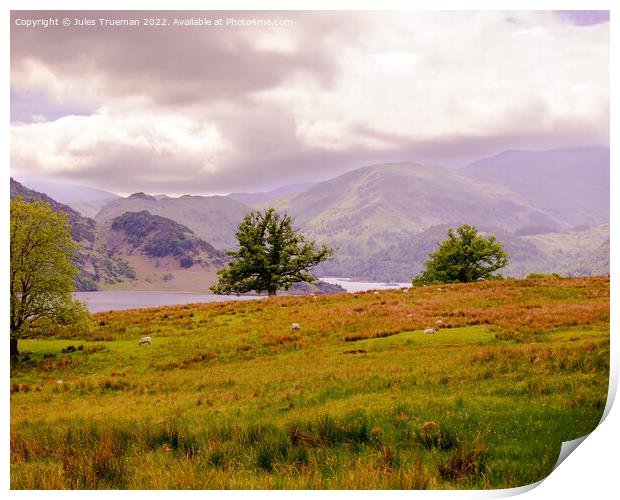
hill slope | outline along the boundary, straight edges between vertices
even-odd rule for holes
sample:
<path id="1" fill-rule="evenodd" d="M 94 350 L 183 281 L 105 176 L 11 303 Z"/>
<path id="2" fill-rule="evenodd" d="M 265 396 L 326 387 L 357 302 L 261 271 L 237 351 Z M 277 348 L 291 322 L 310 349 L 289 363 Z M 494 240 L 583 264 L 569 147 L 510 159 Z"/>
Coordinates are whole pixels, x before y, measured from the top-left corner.
<path id="1" fill-rule="evenodd" d="M 116 258 L 108 256 L 105 249 L 96 243 L 97 225 L 94 220 L 83 216 L 68 206 L 58 202 L 44 193 L 40 193 L 27 188 L 18 182 L 11 178 L 10 187 L 10 198 L 20 196 L 29 201 L 41 200 L 49 204 L 53 211 L 66 213 L 72 238 L 78 245 L 78 249 L 76 257 L 76 264 L 79 271 L 76 277 L 76 287 L 78 291 L 88 291 L 97 290 L 102 283 L 112 284 L 123 280 L 134 273 L 125 262 Z"/>
<path id="2" fill-rule="evenodd" d="M 95 314 L 96 325 L 90 334 L 20 340 L 20 349 L 28 355 L 11 362 L 11 489 L 113 488 L 228 489 L 482 489 L 518 487 L 539 481 L 553 471 L 562 442 L 585 435 L 597 427 L 606 405 L 610 366 L 609 278 L 573 278 L 475 283 L 399 290 L 318 297 L 278 297 L 267 300 L 187 305 Z M 422 333 L 440 318 L 444 324 L 434 336 Z M 152 345 L 139 346 L 138 339 L 151 335 Z M 300 331 L 291 331 L 291 322 L 300 323 Z"/>
<path id="3" fill-rule="evenodd" d="M 608 148 L 600 147 L 591 147 L 545 151 L 507 151 L 496 156 L 478 161 L 467 166 L 464 170 L 473 179 L 498 185 L 518 194 L 531 203 L 552 215 L 575 226 L 584 224 L 593 225 L 609 222 L 610 161 Z"/>
<path id="4" fill-rule="evenodd" d="M 334 260 L 321 265 L 318 272 L 323 275 L 352 277 L 383 281 L 407 281 L 423 267 L 429 252 L 435 250 L 437 243 L 446 238 L 446 229 L 465 223 L 472 224 L 482 230 L 495 233 L 515 254 L 518 265 L 512 269 L 520 275 L 557 263 L 548 258 L 534 244 L 515 236 L 515 232 L 532 228 L 544 228 L 545 232 L 563 230 L 572 227 L 570 223 L 538 208 L 522 196 L 501 187 L 471 179 L 466 173 L 449 169 L 411 164 L 390 164 L 362 168 L 317 185 L 302 193 L 286 197 L 269 204 L 294 216 L 297 226 L 311 237 L 338 249 Z"/>
<path id="5" fill-rule="evenodd" d="M 338 249 L 334 261 L 320 265 L 319 272 L 324 275 L 380 280 L 406 281 L 421 270 L 429 254 L 446 236 L 446 229 L 465 223 L 474 225 L 484 232 L 496 234 L 512 255 L 512 265 L 505 271 L 518 277 L 533 272 L 550 272 L 573 268 L 585 259 L 591 241 L 599 241 L 608 226 L 599 226 L 609 220 L 609 149 L 596 147 L 537 152 L 512 151 L 473 164 L 460 170 L 410 164 L 393 164 L 364 167 L 319 184 L 305 191 L 262 204 L 263 208 L 273 206 L 292 215 L 301 229 L 312 237 Z M 605 271 L 604 260 L 598 259 L 596 266 L 581 265 L 579 273 Z M 581 231 L 589 227 L 592 234 L 587 237 L 579 238 L 564 233 L 573 229 Z M 562 252 L 550 241 L 562 242 L 565 246 Z"/>
<path id="6" fill-rule="evenodd" d="M 525 200 L 500 187 L 473 181 L 466 176 L 455 170 L 409 163 L 369 166 L 349 172 L 329 181 L 323 182 L 299 194 L 293 195 L 275 203 L 276 207 L 288 210 L 304 228 L 319 233 L 330 233 L 350 229 L 354 235 L 366 230 L 394 232 L 417 231 L 439 224 L 456 224 L 466 222 L 472 224 L 513 229 L 533 224 L 562 226 L 563 222 L 528 204 Z"/>
<path id="7" fill-rule="evenodd" d="M 223 254 L 208 243 L 198 237 L 186 227 L 170 219 L 151 214 L 147 211 L 127 212 L 103 224 L 100 237 L 109 254 L 127 261 L 136 272 L 132 278 L 105 288 L 111 289 L 177 291 L 193 291 L 208 292 L 210 286 L 216 282 L 216 271 L 224 265 Z"/>
<path id="8" fill-rule="evenodd" d="M 85 217 L 94 217 L 100 210 L 103 206 L 112 201 L 119 198 L 119 196 L 108 191 L 84 186 L 57 182 L 37 180 L 22 181 L 23 185 L 38 192 L 45 193 L 55 200 L 71 207 Z"/>
<path id="9" fill-rule="evenodd" d="M 284 186 L 270 191 L 264 192 L 240 193 L 232 193 L 227 196 L 243 203 L 247 205 L 251 205 L 263 203 L 288 195 L 302 192 L 317 184 L 308 182 L 306 183 L 302 183 Z"/>
<path id="10" fill-rule="evenodd" d="M 141 193 L 137 193 L 127 197 L 113 201 L 102 208 L 95 218 L 96 222 L 103 223 L 128 212 L 138 212 L 146 210 L 150 213 L 171 219 L 185 226 L 203 240 L 207 241 L 219 250 L 230 248 L 235 244 L 235 233 L 239 223 L 247 212 L 251 210 L 248 206 L 230 198 L 222 196 L 193 196 L 187 195 L 176 198 L 165 197 L 160 199 Z"/>

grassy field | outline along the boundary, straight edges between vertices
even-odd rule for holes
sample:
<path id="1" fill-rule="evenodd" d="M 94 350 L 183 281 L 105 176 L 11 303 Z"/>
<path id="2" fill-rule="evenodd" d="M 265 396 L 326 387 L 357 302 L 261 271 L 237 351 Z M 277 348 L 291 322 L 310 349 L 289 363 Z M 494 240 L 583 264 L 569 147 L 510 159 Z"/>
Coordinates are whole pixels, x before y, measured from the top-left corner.
<path id="1" fill-rule="evenodd" d="M 352 488 L 507 488 L 532 483 L 551 473 L 562 442 L 580 437 L 596 428 L 606 402 L 609 366 L 609 278 L 577 278 L 493 282 L 412 289 L 312 297 L 279 297 L 262 301 L 219 303 L 95 314 L 96 326 L 89 338 L 50 338 L 19 341 L 24 356 L 11 364 L 11 488 Z M 444 321 L 438 333 L 426 336 L 422 331 L 439 321 Z M 137 346 L 139 337 L 152 335 L 153 345 Z M 300 322 L 301 331 L 291 331 L 291 322 Z"/>

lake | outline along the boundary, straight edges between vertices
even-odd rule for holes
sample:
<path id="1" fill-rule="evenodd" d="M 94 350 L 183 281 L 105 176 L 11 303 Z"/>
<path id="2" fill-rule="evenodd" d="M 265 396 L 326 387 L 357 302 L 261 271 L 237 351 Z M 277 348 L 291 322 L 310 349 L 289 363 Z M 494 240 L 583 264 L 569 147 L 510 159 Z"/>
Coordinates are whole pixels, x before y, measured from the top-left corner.
<path id="1" fill-rule="evenodd" d="M 167 306 L 211 302 L 263 299 L 267 296 L 245 296 L 205 294 L 186 292 L 149 291 L 99 291 L 97 292 L 77 292 L 73 294 L 75 299 L 86 304 L 91 313 L 104 311 Z M 352 281 L 345 278 L 326 277 L 319 280 L 332 284 L 337 284 L 341 286 L 348 292 L 357 292 L 369 290 L 384 290 L 411 286 L 411 283 L 380 283 Z"/>
<path id="2" fill-rule="evenodd" d="M 86 304 L 91 313 L 104 311 L 179 305 L 209 302 L 216 302 L 236 300 L 255 300 L 265 298 L 264 296 L 230 296 L 210 294 L 203 294 L 186 292 L 148 291 L 99 291 L 97 292 L 77 292 L 73 294 L 75 299 Z"/>
<path id="3" fill-rule="evenodd" d="M 341 286 L 348 292 L 358 292 L 372 290 L 384 290 L 411 287 L 411 283 L 385 283 L 367 282 L 353 281 L 346 278 L 328 277 L 323 277 L 319 280 L 332 284 L 336 284 Z"/>

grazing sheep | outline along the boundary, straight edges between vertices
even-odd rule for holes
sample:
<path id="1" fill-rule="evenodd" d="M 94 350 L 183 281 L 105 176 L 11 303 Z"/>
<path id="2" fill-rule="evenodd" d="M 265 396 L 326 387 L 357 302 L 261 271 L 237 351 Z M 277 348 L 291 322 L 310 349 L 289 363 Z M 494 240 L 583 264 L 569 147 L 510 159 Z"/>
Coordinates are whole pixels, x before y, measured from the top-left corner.
<path id="1" fill-rule="evenodd" d="M 439 326 L 443 326 L 443 321 L 440 319 L 436 321 L 436 324 L 439 328 Z"/>
<path id="2" fill-rule="evenodd" d="M 63 382 L 61 379 L 57 379 L 59 380 L 56 380 L 56 384 L 60 385 L 64 383 Z"/>
<path id="3" fill-rule="evenodd" d="M 299 323 L 293 323 L 291 324 L 291 328 L 294 332 L 296 330 L 300 330 L 300 326 Z"/>
<path id="4" fill-rule="evenodd" d="M 140 339 L 138 343 L 139 345 L 148 344 L 150 345 L 152 342 L 152 340 L 150 336 L 148 336 Z"/>
<path id="5" fill-rule="evenodd" d="M 429 328 L 424 330 L 424 334 L 433 334 L 437 332 L 438 331 L 437 328 Z"/>
<path id="6" fill-rule="evenodd" d="M 405 293 L 408 293 L 409 292 L 408 288 L 406 288 L 402 290 L 404 294 Z"/>
<path id="7" fill-rule="evenodd" d="M 378 296 L 379 295 L 380 295 L 378 291 L 374 291 L 373 294 Z"/>

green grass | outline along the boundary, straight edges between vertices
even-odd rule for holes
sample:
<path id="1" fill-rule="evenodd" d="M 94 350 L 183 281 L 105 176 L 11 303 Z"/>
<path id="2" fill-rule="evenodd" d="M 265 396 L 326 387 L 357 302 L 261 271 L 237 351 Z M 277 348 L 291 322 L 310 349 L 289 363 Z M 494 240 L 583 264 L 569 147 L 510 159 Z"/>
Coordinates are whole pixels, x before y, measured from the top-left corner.
<path id="1" fill-rule="evenodd" d="M 42 338 L 21 340 L 18 346 L 25 355 L 11 364 L 11 488 L 402 488 L 506 488 L 539 481 L 553 469 L 562 442 L 580 437 L 596 428 L 606 402 L 609 366 L 609 280 L 605 278 L 513 281 L 423 288 L 404 293 L 399 291 L 318 297 L 282 297 L 263 301 L 211 304 L 96 314 L 97 326 L 89 338 Z M 439 318 L 445 323 L 436 335 L 422 333 Z M 145 335 L 153 336 L 153 346 L 138 346 L 136 340 Z M 290 331 L 291 322 L 301 323 L 301 332 Z"/>

